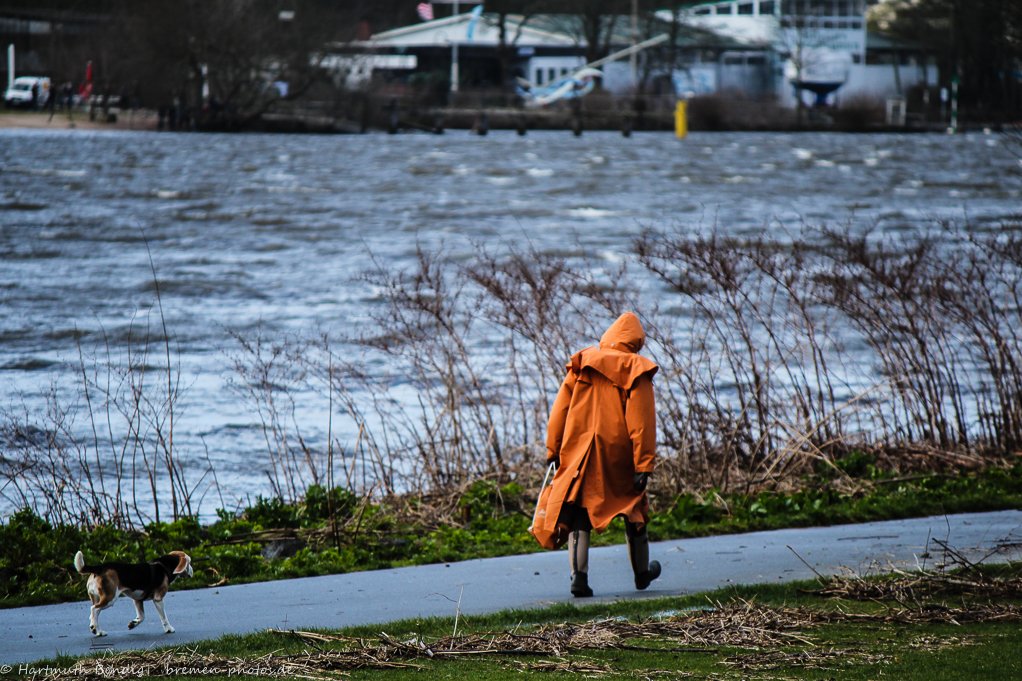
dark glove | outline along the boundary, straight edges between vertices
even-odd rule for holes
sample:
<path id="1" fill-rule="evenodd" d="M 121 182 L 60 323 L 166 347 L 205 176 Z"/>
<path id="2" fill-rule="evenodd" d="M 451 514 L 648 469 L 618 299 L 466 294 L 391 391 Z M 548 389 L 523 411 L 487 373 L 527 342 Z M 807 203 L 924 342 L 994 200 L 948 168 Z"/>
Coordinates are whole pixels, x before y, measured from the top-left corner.
<path id="1" fill-rule="evenodd" d="M 560 459 L 558 455 L 554 457 L 547 460 L 547 464 L 554 464 L 555 470 L 560 468 Z"/>
<path id="2" fill-rule="evenodd" d="M 650 473 L 646 472 L 638 473 L 634 473 L 633 482 L 634 487 L 637 492 L 642 492 L 646 489 L 650 475 Z"/>

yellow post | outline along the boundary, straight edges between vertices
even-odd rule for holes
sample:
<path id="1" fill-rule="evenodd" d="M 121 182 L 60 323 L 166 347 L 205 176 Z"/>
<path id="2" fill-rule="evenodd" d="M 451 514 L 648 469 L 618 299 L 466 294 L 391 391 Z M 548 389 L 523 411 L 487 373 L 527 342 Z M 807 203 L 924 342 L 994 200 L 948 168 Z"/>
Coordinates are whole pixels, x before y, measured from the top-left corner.
<path id="1" fill-rule="evenodd" d="M 679 138 L 683 138 L 687 136 L 687 101 L 678 101 L 675 113 L 675 126 L 676 136 Z"/>

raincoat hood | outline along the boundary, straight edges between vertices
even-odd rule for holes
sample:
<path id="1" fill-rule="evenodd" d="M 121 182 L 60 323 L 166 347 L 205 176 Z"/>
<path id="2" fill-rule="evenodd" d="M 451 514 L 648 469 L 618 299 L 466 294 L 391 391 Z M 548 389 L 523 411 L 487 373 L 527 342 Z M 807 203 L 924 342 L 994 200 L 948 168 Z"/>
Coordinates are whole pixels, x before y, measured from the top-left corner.
<path id="1" fill-rule="evenodd" d="M 644 344 L 645 338 L 645 333 L 637 316 L 629 311 L 621 315 L 604 333 L 600 340 L 599 348 L 604 350 L 613 349 L 623 352 L 636 353 L 640 351 Z"/>
<path id="2" fill-rule="evenodd" d="M 649 359 L 636 354 L 644 346 L 645 334 L 637 315 L 626 311 L 607 330 L 602 337 L 598 348 L 586 348 L 573 356 L 567 368 L 577 373 L 587 367 L 594 369 L 623 389 L 630 390 L 637 379 L 648 372 L 651 378 L 658 369 L 657 365 Z"/>

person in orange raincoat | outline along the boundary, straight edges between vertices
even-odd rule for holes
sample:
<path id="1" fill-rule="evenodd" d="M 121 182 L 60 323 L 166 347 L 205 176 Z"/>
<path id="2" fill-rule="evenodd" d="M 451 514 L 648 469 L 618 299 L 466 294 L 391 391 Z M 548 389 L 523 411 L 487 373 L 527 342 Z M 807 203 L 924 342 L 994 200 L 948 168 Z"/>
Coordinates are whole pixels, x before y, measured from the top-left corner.
<path id="1" fill-rule="evenodd" d="M 588 584 L 588 551 L 591 530 L 602 532 L 617 515 L 625 517 L 626 536 L 636 588 L 642 590 L 661 574 L 659 561 L 649 562 L 648 524 L 648 500 L 644 489 L 654 468 L 656 441 L 656 418 L 652 378 L 658 369 L 654 362 L 637 354 L 644 344 L 645 334 L 637 315 L 625 312 L 603 334 L 598 348 L 589 347 L 572 356 L 548 421 L 547 460 L 557 467 L 542 522 L 551 536 L 546 548 L 554 548 L 568 540 L 572 575 L 571 593 L 580 598 L 594 595 Z"/>

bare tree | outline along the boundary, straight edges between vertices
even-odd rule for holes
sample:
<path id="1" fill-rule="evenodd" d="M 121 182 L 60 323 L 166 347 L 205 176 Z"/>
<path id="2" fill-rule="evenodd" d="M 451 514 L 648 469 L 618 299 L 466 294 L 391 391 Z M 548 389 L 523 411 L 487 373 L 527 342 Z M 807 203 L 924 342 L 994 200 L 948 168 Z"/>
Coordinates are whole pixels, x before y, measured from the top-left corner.
<path id="1" fill-rule="evenodd" d="M 577 44 L 584 47 L 584 55 L 586 63 L 595 61 L 609 54 L 616 29 L 625 16 L 631 14 L 632 4 L 629 0 L 563 0 L 557 3 L 558 11 L 563 12 L 559 19 L 559 28 L 574 37 Z"/>
<path id="2" fill-rule="evenodd" d="M 216 2 L 197 0 L 124 0 L 104 38 L 119 46 L 119 77 L 138 81 L 148 101 L 166 106 L 176 99 L 204 124 L 231 127 L 246 126 L 280 102 L 297 99 L 327 77 L 321 66 L 327 44 L 352 40 L 356 34 L 360 2 L 338 7 L 326 0 L 224 0 Z"/>
<path id="3" fill-rule="evenodd" d="M 541 0 L 496 0 L 487 4 L 487 11 L 495 15 L 498 32 L 498 40 L 497 53 L 501 69 L 502 82 L 506 85 L 512 82 L 510 65 L 515 47 L 522 34 L 524 29 L 536 12 L 543 8 L 545 3 Z"/>
<path id="4" fill-rule="evenodd" d="M 833 42 L 832 34 L 823 29 L 821 15 L 823 8 L 819 3 L 808 0 L 786 0 L 782 4 L 781 28 L 778 38 L 779 47 L 786 56 L 792 67 L 789 79 L 796 88 L 797 120 L 801 125 L 805 118 L 805 104 L 803 98 L 804 89 L 802 85 L 813 70 L 822 65 L 824 58 L 824 52 Z"/>

